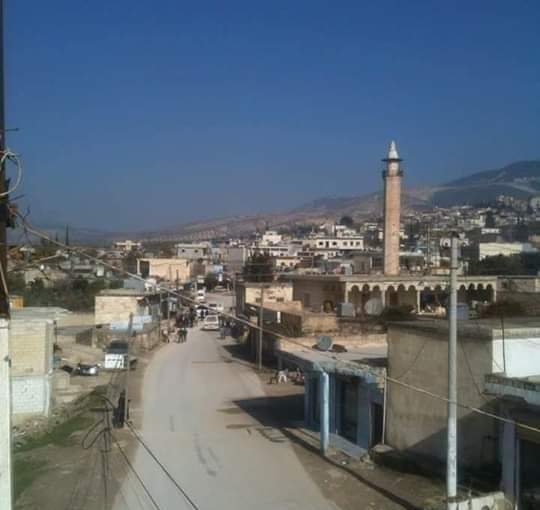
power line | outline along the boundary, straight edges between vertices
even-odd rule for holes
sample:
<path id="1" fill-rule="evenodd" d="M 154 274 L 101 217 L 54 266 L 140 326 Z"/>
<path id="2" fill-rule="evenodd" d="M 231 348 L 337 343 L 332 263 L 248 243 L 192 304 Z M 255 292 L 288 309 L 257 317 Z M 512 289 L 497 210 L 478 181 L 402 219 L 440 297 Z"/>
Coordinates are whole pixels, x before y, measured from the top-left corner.
<path id="1" fill-rule="evenodd" d="M 36 229 L 19 213 L 15 210 L 15 214 L 20 218 L 25 229 L 32 234 L 49 241 L 57 245 L 85 256 L 89 259 L 97 261 L 103 265 L 111 268 L 112 270 L 139 280 L 145 282 L 146 280 L 140 276 L 119 268 L 87 254 L 81 249 L 72 247 L 58 241 L 52 239 L 46 234 Z M 507 418 L 488 412 L 476 407 L 463 404 L 458 402 L 455 404 L 459 407 L 484 416 L 514 425 L 514 426 L 540 434 L 540 428 L 535 427 Z M 384 374 L 385 381 L 407 388 L 435 399 L 448 403 L 451 401 L 446 397 L 442 396 L 425 389 L 409 384 Z M 219 315 L 230 318 L 236 322 L 257 330 L 261 327 L 246 320 L 237 317 L 225 312 L 219 312 Z M 158 286 L 158 290 L 167 292 L 195 305 L 201 305 L 195 300 L 180 294 L 170 289 Z M 271 332 L 272 335 L 285 341 L 301 347 L 302 349 L 307 350 L 306 346 L 300 342 L 294 340 L 276 332 Z M 343 364 L 358 368 L 357 364 L 348 360 L 342 360 Z M 380 377 L 382 375 L 366 368 L 365 371 L 376 377 Z M 332 357 L 322 352 L 318 353 L 334 361 Z M 202 305 L 208 308 L 210 308 L 206 305 Z"/>
<path id="2" fill-rule="evenodd" d="M 142 479 L 137 471 L 132 464 L 127 455 L 124 451 L 115 435 L 111 433 L 111 436 L 121 454 L 129 468 L 133 473 L 141 485 L 146 494 L 149 498 L 156 509 L 160 510 L 160 506 L 152 495 L 148 488 Z"/>
<path id="3" fill-rule="evenodd" d="M 130 423 L 126 422 L 130 430 L 134 436 L 140 443 L 158 465 L 165 474 L 189 503 L 194 510 L 199 510 L 199 508 L 186 492 L 179 484 L 176 480 L 149 447 L 139 435 Z"/>

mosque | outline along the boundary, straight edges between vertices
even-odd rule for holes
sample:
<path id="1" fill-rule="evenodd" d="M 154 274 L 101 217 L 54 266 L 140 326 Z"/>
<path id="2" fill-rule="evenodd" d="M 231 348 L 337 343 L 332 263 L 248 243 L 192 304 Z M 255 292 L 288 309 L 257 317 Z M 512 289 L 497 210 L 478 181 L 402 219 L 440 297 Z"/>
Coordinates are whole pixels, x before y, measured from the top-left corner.
<path id="1" fill-rule="evenodd" d="M 291 275 L 287 278 L 293 282 L 293 299 L 302 301 L 305 308 L 322 309 L 335 306 L 343 302 L 352 303 L 357 313 L 369 312 L 365 307 L 379 301 L 379 308 L 390 306 L 411 305 L 418 313 L 445 303 L 449 290 L 449 275 L 436 275 L 414 274 L 402 272 L 400 266 L 400 228 L 402 179 L 404 174 L 396 143 L 392 141 L 387 155 L 383 160 L 385 167 L 382 173 L 384 184 L 384 233 L 383 270 L 381 274 L 323 275 Z M 497 276 L 458 276 L 458 303 L 484 302 L 492 302 L 496 300 Z"/>

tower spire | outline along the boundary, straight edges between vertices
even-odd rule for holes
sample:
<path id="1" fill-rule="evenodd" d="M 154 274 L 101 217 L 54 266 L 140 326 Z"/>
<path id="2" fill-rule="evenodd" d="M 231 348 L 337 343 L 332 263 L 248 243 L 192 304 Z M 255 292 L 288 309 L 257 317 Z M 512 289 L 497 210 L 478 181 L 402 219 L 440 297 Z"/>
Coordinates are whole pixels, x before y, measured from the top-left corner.
<path id="1" fill-rule="evenodd" d="M 399 159 L 396 143 L 393 139 L 390 143 L 388 155 L 388 159 Z"/>
<path id="2" fill-rule="evenodd" d="M 400 167 L 401 157 L 400 159 L 395 141 L 391 141 L 389 148 L 387 157 L 382 160 L 386 163 L 386 168 L 383 172 L 384 186 L 384 274 L 390 276 L 399 275 L 400 269 L 399 259 L 400 239 L 400 220 L 402 171 Z"/>

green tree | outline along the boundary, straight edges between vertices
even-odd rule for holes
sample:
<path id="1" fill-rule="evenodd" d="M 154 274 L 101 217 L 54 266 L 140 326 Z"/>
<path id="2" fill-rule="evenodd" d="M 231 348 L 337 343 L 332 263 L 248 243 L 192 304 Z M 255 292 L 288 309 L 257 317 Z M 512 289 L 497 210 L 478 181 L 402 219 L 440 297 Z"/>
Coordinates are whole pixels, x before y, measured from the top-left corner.
<path id="1" fill-rule="evenodd" d="M 469 270 L 470 275 L 520 275 L 525 274 L 525 268 L 521 259 L 520 255 L 507 256 L 499 255 L 495 256 L 487 257 L 479 261 L 471 263 Z"/>
<path id="2" fill-rule="evenodd" d="M 206 275 L 204 281 L 205 286 L 208 291 L 212 290 L 216 287 L 218 283 L 218 279 L 215 273 L 211 272 Z"/>
<path id="3" fill-rule="evenodd" d="M 352 217 L 347 215 L 345 215 L 340 218 L 339 223 L 341 225 L 351 228 L 354 226 L 354 221 Z"/>
<path id="4" fill-rule="evenodd" d="M 273 280 L 274 274 L 274 266 L 272 258 L 268 255 L 264 253 L 256 252 L 249 258 L 244 267 L 243 276 L 246 281 L 257 282 L 269 282 Z"/>

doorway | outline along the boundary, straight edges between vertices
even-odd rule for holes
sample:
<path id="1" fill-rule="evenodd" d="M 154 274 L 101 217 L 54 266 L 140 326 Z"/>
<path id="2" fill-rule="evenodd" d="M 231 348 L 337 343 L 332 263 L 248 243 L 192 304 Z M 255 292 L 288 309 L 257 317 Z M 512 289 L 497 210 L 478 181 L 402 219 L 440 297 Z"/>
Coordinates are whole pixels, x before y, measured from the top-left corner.
<path id="1" fill-rule="evenodd" d="M 370 448 L 382 442 L 383 428 L 383 405 L 373 402 L 372 401 L 370 411 L 371 421 Z"/>

